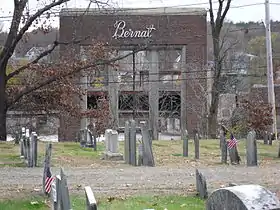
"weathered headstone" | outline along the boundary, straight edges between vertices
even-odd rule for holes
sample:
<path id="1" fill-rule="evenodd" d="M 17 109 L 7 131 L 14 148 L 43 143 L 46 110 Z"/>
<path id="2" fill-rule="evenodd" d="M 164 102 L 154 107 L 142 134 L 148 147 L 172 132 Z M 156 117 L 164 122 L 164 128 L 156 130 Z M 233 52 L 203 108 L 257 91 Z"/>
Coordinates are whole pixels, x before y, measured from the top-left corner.
<path id="1" fill-rule="evenodd" d="M 91 131 L 88 129 L 86 129 L 86 147 L 93 148 L 95 147 L 94 140 L 93 141 L 94 138 Z"/>
<path id="2" fill-rule="evenodd" d="M 200 198 L 203 199 L 207 198 L 208 196 L 207 185 L 205 177 L 198 171 L 198 170 L 197 168 L 195 173 L 196 175 L 196 189 L 198 193 Z"/>
<path id="3" fill-rule="evenodd" d="M 221 162 L 225 164 L 227 163 L 227 144 L 225 134 L 226 136 L 226 130 L 222 125 L 222 129 L 220 131 L 220 140 L 221 156 Z"/>
<path id="4" fill-rule="evenodd" d="M 155 165 L 153 154 L 152 147 L 152 139 L 149 130 L 147 126 L 147 124 L 142 124 L 141 129 L 142 135 L 143 153 L 143 165 L 145 166 L 149 166 L 154 167 Z"/>
<path id="5" fill-rule="evenodd" d="M 256 135 L 255 131 L 250 131 L 247 136 L 246 143 L 246 152 L 247 162 L 247 166 L 256 166 L 258 165 L 257 160 L 257 148 L 256 139 Z"/>
<path id="6" fill-rule="evenodd" d="M 26 156 L 25 158 L 25 162 L 28 167 L 32 167 L 30 165 L 31 159 L 30 155 L 31 156 L 30 148 L 31 150 L 30 145 L 30 133 L 29 129 L 26 129 L 26 136 L 25 151 Z"/>
<path id="7" fill-rule="evenodd" d="M 126 121 L 125 124 L 124 142 L 124 151 L 125 163 L 128 164 L 129 164 L 130 160 L 130 125 L 129 121 Z"/>
<path id="8" fill-rule="evenodd" d="M 110 137 L 112 130 L 113 129 L 106 129 L 105 132 L 105 136 L 104 134 L 105 138 L 105 141 L 106 151 L 109 151 L 110 149 Z"/>
<path id="9" fill-rule="evenodd" d="M 92 189 L 88 186 L 85 187 L 86 203 L 86 210 L 97 210 L 97 203 L 94 195 Z"/>
<path id="10" fill-rule="evenodd" d="M 138 166 L 142 166 L 143 164 L 143 160 L 144 150 L 144 146 L 142 142 L 143 141 L 141 141 L 138 146 Z"/>
<path id="11" fill-rule="evenodd" d="M 267 131 L 265 131 L 264 134 L 264 144 L 268 144 L 268 141 L 269 135 Z"/>
<path id="12" fill-rule="evenodd" d="M 188 157 L 188 132 L 189 131 L 185 130 L 181 133 L 183 133 L 183 137 L 182 135 L 183 139 L 182 138 L 183 141 L 183 155 L 184 157 Z"/>
<path id="13" fill-rule="evenodd" d="M 130 139 L 129 137 L 130 143 L 130 150 L 129 148 L 130 153 L 130 157 L 129 164 L 134 165 L 132 166 L 137 166 L 136 151 L 136 124 L 135 120 L 131 120 L 130 126 L 131 124 L 130 131 Z"/>
<path id="14" fill-rule="evenodd" d="M 61 167 L 60 175 L 61 179 L 59 188 L 61 195 L 61 201 L 60 206 L 61 204 L 61 210 L 70 210 L 72 209 L 71 206 L 69 192 L 67 184 L 67 180 L 63 170 Z"/>
<path id="15" fill-rule="evenodd" d="M 20 158 L 24 158 L 24 143 L 25 133 L 25 129 L 26 128 L 22 127 L 20 145 Z"/>
<path id="16" fill-rule="evenodd" d="M 229 187 L 219 189 L 213 192 L 209 197 L 206 203 L 206 210 L 276 210 L 280 210 L 280 203 L 277 197 L 272 193 L 268 190 L 258 185 L 241 185 L 237 186 Z"/>
<path id="17" fill-rule="evenodd" d="M 229 155 L 231 164 L 240 164 L 240 157 L 237 150 L 237 147 L 236 146 L 227 150 L 229 150 Z"/>
<path id="18" fill-rule="evenodd" d="M 268 136 L 268 141 L 269 145 L 272 145 L 273 137 L 273 136 L 270 132 Z"/>
<path id="19" fill-rule="evenodd" d="M 194 138 L 195 153 L 195 159 L 199 159 L 199 138 L 198 133 L 195 133 Z"/>
<path id="20" fill-rule="evenodd" d="M 24 159 L 27 160 L 28 159 L 28 155 L 27 150 L 28 152 L 27 148 L 30 135 L 30 130 L 28 129 L 25 130 L 24 146 Z"/>
<path id="21" fill-rule="evenodd" d="M 33 167 L 36 167 L 37 166 L 38 152 L 38 138 L 36 133 L 34 133 L 33 136 L 33 140 L 32 144 L 33 150 L 32 149 L 33 153 Z"/>
<path id="22" fill-rule="evenodd" d="M 112 130 L 110 137 L 110 141 L 109 144 L 110 142 L 109 146 L 110 150 L 109 151 L 113 153 L 118 153 L 118 148 L 119 144 L 118 139 L 118 132 L 116 130 Z"/>
<path id="23" fill-rule="evenodd" d="M 106 147 L 109 149 L 104 152 L 103 159 L 110 160 L 114 160 L 116 161 L 123 160 L 123 156 L 122 154 L 118 152 L 118 144 L 119 146 L 118 137 L 118 132 L 114 130 L 108 129 L 107 128 L 106 138 L 105 136 L 107 143 Z"/>

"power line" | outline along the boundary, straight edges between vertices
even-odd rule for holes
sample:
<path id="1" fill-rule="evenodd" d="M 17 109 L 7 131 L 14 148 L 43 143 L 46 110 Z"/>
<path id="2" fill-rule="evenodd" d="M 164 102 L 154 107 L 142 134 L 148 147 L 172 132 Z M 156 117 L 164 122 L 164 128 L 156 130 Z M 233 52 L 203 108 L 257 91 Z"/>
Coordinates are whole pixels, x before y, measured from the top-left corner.
<path id="1" fill-rule="evenodd" d="M 192 6 L 199 6 L 207 4 L 209 4 L 209 2 L 204 2 L 206 3 L 200 3 L 186 4 L 178 5 L 163 7 L 145 8 L 140 8 L 142 9 L 149 10 L 153 10 L 157 8 L 173 8 L 188 7 L 192 8 L 191 5 Z M 230 9 L 235 9 L 248 7 L 262 5 L 265 3 L 253 3 L 251 4 L 245 4 L 241 5 L 231 6 Z M 8 19 L 4 21 L 7 21 L 13 17 L 14 16 L 11 15 L 7 16 L 1 16 L 0 19 Z M 193 10 L 195 11 L 184 12 L 187 14 L 187 13 L 191 14 L 195 14 L 197 13 L 198 15 L 201 14 L 201 11 L 197 11 Z M 51 17 L 59 17 L 60 11 L 56 11 L 58 12 L 51 12 L 52 15 L 55 15 Z M 116 12 L 124 10 L 126 10 L 126 8 L 116 8 L 115 10 Z M 139 8 L 129 8 L 129 11 L 135 11 L 139 10 Z M 39 17 L 45 17 L 45 18 L 49 16 L 49 14 L 44 14 Z M 68 10 L 68 12 L 78 12 L 74 10 L 73 11 L 69 10 Z M 106 11 L 106 10 L 104 10 L 104 14 L 107 14 Z M 270 3 L 273 4 L 278 5 L 278 3 Z M 216 3 L 218 3 L 218 1 L 213 2 Z M 215 11 L 219 9 L 213 9 Z M 208 10 L 205 10 L 205 12 L 208 12 Z M 112 12 L 113 11 L 109 10 L 108 11 Z M 193 9 L 197 9 L 195 8 L 193 8 Z M 107 13 L 109 14 L 111 14 L 111 13 Z"/>

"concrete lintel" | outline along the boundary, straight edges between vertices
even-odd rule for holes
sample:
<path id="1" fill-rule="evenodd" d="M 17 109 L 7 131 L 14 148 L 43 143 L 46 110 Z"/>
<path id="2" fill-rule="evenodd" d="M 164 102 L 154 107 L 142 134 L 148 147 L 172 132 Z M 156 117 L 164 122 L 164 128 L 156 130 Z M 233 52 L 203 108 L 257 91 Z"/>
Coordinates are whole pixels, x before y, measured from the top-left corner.
<path id="1" fill-rule="evenodd" d="M 89 9 L 83 8 L 63 8 L 60 12 L 60 16 L 70 16 L 95 15 L 150 15 L 156 16 L 163 15 L 207 15 L 207 10 L 204 8 L 196 8 L 176 7 L 177 8 L 171 7 L 157 7 L 155 8 L 109 8 L 103 9 L 93 8 Z"/>

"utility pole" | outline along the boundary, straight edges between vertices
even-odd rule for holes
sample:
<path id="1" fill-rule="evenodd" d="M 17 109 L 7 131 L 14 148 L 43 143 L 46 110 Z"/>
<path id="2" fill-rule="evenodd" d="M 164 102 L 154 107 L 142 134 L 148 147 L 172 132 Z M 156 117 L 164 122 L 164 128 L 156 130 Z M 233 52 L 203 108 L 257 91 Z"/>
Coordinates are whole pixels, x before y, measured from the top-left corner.
<path id="1" fill-rule="evenodd" d="M 266 56 L 267 62 L 267 75 L 268 95 L 268 102 L 272 105 L 272 109 L 273 121 L 272 131 L 275 135 L 275 139 L 277 139 L 277 120 L 276 115 L 275 100 L 274 85 L 273 70 L 272 53 L 271 36 L 270 17 L 270 9 L 269 0 L 265 0 L 265 19 L 266 39 L 266 46 L 267 58 Z"/>

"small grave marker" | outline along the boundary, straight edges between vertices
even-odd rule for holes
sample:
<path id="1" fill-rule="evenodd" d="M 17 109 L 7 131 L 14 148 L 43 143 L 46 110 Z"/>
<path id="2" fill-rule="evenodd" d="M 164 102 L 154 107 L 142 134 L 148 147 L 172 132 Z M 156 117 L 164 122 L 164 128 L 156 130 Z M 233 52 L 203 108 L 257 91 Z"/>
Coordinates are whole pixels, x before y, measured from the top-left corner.
<path id="1" fill-rule="evenodd" d="M 195 173 L 196 175 L 196 189 L 198 193 L 200 198 L 203 199 L 207 198 L 208 197 L 207 186 L 206 180 L 204 176 L 198 171 L 198 170 L 197 168 Z"/>

